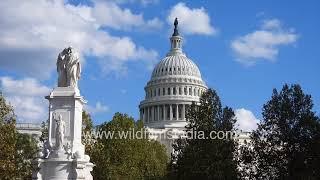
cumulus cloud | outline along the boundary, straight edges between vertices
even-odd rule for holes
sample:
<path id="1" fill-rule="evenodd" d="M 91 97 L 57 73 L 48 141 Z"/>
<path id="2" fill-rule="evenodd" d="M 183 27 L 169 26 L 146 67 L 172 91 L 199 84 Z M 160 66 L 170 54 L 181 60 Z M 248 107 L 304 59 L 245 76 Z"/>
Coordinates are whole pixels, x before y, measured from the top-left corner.
<path id="1" fill-rule="evenodd" d="M 243 108 L 239 109 L 236 109 L 235 112 L 235 116 L 237 120 L 237 122 L 236 124 L 238 129 L 244 131 L 244 132 L 248 132 L 256 129 L 257 128 L 257 124 L 259 121 L 254 115 L 252 112 Z"/>
<path id="2" fill-rule="evenodd" d="M 95 1 L 95 4 L 92 10 L 92 14 L 93 18 L 88 18 L 91 19 L 95 19 L 99 24 L 104 26 L 109 27 L 116 29 L 120 29 L 125 30 L 130 29 L 136 27 L 140 27 L 144 29 L 157 29 L 161 28 L 162 24 L 162 22 L 157 18 L 152 19 L 150 20 L 146 20 L 143 18 L 143 14 L 133 14 L 130 9 L 124 8 L 126 9 L 123 9 L 116 4 L 115 2 L 107 1 Z"/>
<path id="3" fill-rule="evenodd" d="M 81 5 L 74 5 L 62 0 L 31 0 L 22 2 L 18 0 L 3 0 L 0 4 L 0 21 L 1 25 L 0 38 L 0 68 L 21 73 L 25 75 L 33 77 L 48 78 L 50 74 L 55 68 L 55 63 L 57 55 L 61 50 L 67 46 L 71 45 L 79 51 L 82 57 L 93 56 L 101 61 L 104 69 L 108 69 L 108 67 L 115 67 L 109 71 L 122 71 L 128 61 L 137 60 L 142 60 L 147 64 L 151 61 L 156 59 L 157 52 L 137 45 L 131 38 L 114 36 L 110 35 L 105 28 L 111 28 L 119 30 L 143 27 L 154 28 L 159 28 L 159 20 L 156 18 L 149 20 L 145 20 L 142 14 L 134 14 L 128 9 L 120 8 L 117 4 L 107 1 L 93 1 L 93 6 Z"/>
<path id="4" fill-rule="evenodd" d="M 18 122 L 39 123 L 43 121 L 46 121 L 48 113 L 47 112 L 48 107 L 48 103 L 44 96 L 48 95 L 50 91 L 49 87 L 41 84 L 40 82 L 33 78 L 15 79 L 8 77 L 0 77 L 0 84 L 1 90 L 5 97 L 8 102 L 14 107 L 15 113 L 17 117 Z"/>
<path id="5" fill-rule="evenodd" d="M 101 113 L 109 111 L 110 108 L 108 106 L 104 105 L 100 102 L 98 102 L 100 101 L 96 102 L 95 106 L 86 105 L 85 108 L 89 113 L 94 114 Z"/>
<path id="6" fill-rule="evenodd" d="M 186 34 L 196 34 L 213 35 L 217 33 L 217 30 L 211 25 L 209 16 L 205 9 L 203 7 L 199 8 L 191 8 L 187 7 L 185 3 L 184 3 L 179 2 L 181 3 L 179 3 L 172 7 L 167 18 L 167 22 L 171 25 L 173 24 L 175 18 L 177 17 L 179 21 L 180 26 L 178 27 Z"/>
<path id="7" fill-rule="evenodd" d="M 257 61 L 261 60 L 274 61 L 279 53 L 279 48 L 282 46 L 291 44 L 296 42 L 298 36 L 292 28 L 287 29 L 283 27 L 282 23 L 277 19 L 271 19 L 269 20 L 265 20 L 262 24 L 258 30 L 254 31 L 243 36 L 238 37 L 231 42 L 231 47 L 236 56 L 237 60 L 238 61 L 246 65 L 254 65 Z"/>

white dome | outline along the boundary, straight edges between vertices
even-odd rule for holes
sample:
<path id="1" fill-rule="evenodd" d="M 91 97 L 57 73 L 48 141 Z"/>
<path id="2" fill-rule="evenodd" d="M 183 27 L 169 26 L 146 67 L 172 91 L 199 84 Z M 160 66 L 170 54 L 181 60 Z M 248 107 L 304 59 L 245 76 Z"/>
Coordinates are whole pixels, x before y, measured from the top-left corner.
<path id="1" fill-rule="evenodd" d="M 176 21 L 173 35 L 170 39 L 171 43 L 171 48 L 169 52 L 155 67 L 152 73 L 151 78 L 145 87 L 145 99 L 141 101 L 139 106 L 140 112 L 140 117 L 148 128 L 184 128 L 186 124 L 186 112 L 188 108 L 193 102 L 198 103 L 202 93 L 208 89 L 201 77 L 201 74 L 197 65 L 184 54 L 181 47 L 182 42 L 182 38 L 179 34 L 177 27 L 178 23 Z"/>
<path id="2" fill-rule="evenodd" d="M 198 78 L 201 78 L 201 74 L 198 67 L 197 66 L 193 61 L 187 58 L 184 54 L 180 53 L 178 54 L 168 55 L 157 64 L 154 69 L 151 78 L 155 78 L 163 76 L 172 75 L 179 75 L 194 76 Z"/>

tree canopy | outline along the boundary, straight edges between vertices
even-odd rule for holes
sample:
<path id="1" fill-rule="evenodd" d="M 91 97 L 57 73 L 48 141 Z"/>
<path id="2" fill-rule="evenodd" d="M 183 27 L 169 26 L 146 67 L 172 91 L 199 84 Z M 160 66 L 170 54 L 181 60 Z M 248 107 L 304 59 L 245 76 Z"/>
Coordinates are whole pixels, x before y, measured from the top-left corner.
<path id="1" fill-rule="evenodd" d="M 0 139 L 0 173 L 0 179 L 11 179 L 13 173 L 14 175 L 16 170 L 15 164 L 16 138 L 15 123 L 16 119 L 15 118 L 13 109 L 6 101 L 1 92 L 0 94 L 0 130 L 1 134 Z"/>
<path id="2" fill-rule="evenodd" d="M 16 119 L 13 107 L 8 104 L 2 94 L 0 92 L 0 130 L 1 134 L 0 139 L 0 179 L 31 179 L 31 162 L 36 152 L 38 151 L 36 141 L 29 135 L 21 134 L 16 131 Z"/>
<path id="3" fill-rule="evenodd" d="M 89 154 L 90 155 L 95 166 L 93 172 L 94 179 L 131 179 L 154 178 L 165 177 L 168 159 L 165 149 L 165 147 L 156 141 L 150 140 L 145 137 L 141 139 L 135 138 L 120 138 L 117 132 L 132 132 L 143 131 L 143 123 L 140 121 L 135 122 L 133 118 L 125 114 L 116 113 L 111 121 L 104 123 L 96 128 L 100 133 L 105 132 L 113 132 L 115 133 L 113 138 L 108 138 L 104 137 L 96 139 L 94 146 Z"/>
<path id="4" fill-rule="evenodd" d="M 242 149 L 242 161 L 245 167 L 243 173 L 251 179 L 320 179 L 320 126 L 319 119 L 312 110 L 313 106 L 312 100 L 310 95 L 305 94 L 299 85 L 291 85 L 293 86 L 284 85 L 280 92 L 274 89 L 271 99 L 263 107 L 263 118 L 257 129 L 252 133 L 251 142 L 247 147 Z"/>
<path id="5" fill-rule="evenodd" d="M 188 124 L 186 127 L 187 132 L 195 132 L 199 133 L 200 131 L 204 133 L 204 138 L 199 139 L 193 135 L 193 138 L 179 139 L 177 141 L 173 146 L 176 153 L 173 154 L 172 160 L 173 176 L 178 179 L 237 179 L 237 164 L 233 157 L 236 146 L 236 143 L 231 136 L 220 139 L 210 135 L 211 132 L 218 132 L 220 131 L 225 133 L 234 130 L 235 119 L 233 110 L 228 107 L 222 107 L 219 97 L 215 91 L 210 88 L 207 92 L 203 93 L 200 99 L 200 103 L 198 104 L 193 103 L 189 109 L 188 108 L 187 117 Z"/>

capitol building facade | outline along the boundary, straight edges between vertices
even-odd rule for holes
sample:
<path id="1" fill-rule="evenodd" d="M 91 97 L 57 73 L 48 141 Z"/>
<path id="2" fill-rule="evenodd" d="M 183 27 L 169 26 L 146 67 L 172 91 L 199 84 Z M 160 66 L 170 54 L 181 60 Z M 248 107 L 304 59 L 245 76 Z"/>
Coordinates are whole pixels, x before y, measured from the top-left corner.
<path id="1" fill-rule="evenodd" d="M 176 18 L 174 25 L 175 25 L 174 32 L 170 38 L 171 48 L 167 55 L 155 67 L 152 73 L 151 78 L 145 87 L 145 99 L 141 101 L 139 106 L 140 112 L 140 119 L 142 119 L 149 132 L 150 138 L 155 139 L 166 145 L 169 151 L 173 150 L 171 146 L 172 140 L 171 141 L 165 137 L 161 138 L 163 134 L 168 134 L 168 131 L 174 131 L 174 134 L 183 134 L 184 129 L 187 124 L 186 117 L 186 112 L 188 108 L 193 102 L 198 104 L 201 94 L 208 89 L 205 83 L 202 79 L 200 71 L 196 64 L 183 53 L 182 48 L 182 40 L 183 40 L 178 31 L 178 22 Z"/>

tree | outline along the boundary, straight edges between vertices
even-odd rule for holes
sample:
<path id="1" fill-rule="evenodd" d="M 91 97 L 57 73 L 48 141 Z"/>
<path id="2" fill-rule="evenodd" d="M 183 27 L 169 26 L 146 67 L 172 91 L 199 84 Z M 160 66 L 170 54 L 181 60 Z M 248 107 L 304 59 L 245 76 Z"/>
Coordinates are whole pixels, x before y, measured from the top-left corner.
<path id="1" fill-rule="evenodd" d="M 47 121 L 43 121 L 41 124 L 41 136 L 39 138 L 40 141 L 43 145 L 48 139 L 48 119 Z"/>
<path id="2" fill-rule="evenodd" d="M 133 137 L 134 133 L 130 138 L 128 133 L 126 137 L 119 135 L 123 132 L 127 132 L 131 133 L 140 131 L 144 135 L 143 125 L 142 121 L 135 122 L 133 118 L 125 114 L 116 113 L 110 122 L 106 122 L 96 128 L 101 134 L 106 133 L 103 137 L 97 139 L 90 155 L 95 166 L 93 172 L 94 179 L 131 179 L 154 178 L 160 178 L 165 176 L 168 158 L 166 154 L 165 147 L 156 141 L 150 140 L 145 137 L 138 139 L 139 137 Z M 111 136 L 107 137 L 105 136 L 109 133 L 113 133 L 113 139 Z"/>
<path id="3" fill-rule="evenodd" d="M 16 136 L 16 150 L 15 157 L 16 175 L 16 179 L 31 179 L 32 177 L 32 161 L 38 151 L 37 141 L 30 135 L 17 133 Z"/>
<path id="4" fill-rule="evenodd" d="M 15 121 L 16 121 L 13 109 L 13 107 L 6 103 L 6 101 L 1 92 L 0 93 L 0 130 L 1 134 L 0 139 L 0 179 L 11 179 L 14 174 L 15 174 L 16 170 L 15 161 L 16 141 Z"/>
<path id="5" fill-rule="evenodd" d="M 186 132 L 193 132 L 192 136 L 185 139 L 178 139 L 176 143 L 173 146 L 176 153 L 173 154 L 172 167 L 175 175 L 177 179 L 237 179 L 237 163 L 234 159 L 234 155 L 236 143 L 231 136 L 231 133 L 234 129 L 235 119 L 233 110 L 228 107 L 222 108 L 219 97 L 214 90 L 210 89 L 202 95 L 200 99 L 200 103 L 198 105 L 193 103 L 189 109 L 186 116 L 188 123 L 186 127 Z M 210 137 L 210 132 L 218 132 L 221 131 L 230 135 L 223 139 Z M 203 131 L 203 136 L 196 137 L 195 134 Z"/>
<path id="6" fill-rule="evenodd" d="M 82 142 L 85 146 L 85 152 L 89 154 L 89 157 L 93 147 L 93 143 L 94 143 L 91 138 L 91 133 L 93 130 L 93 124 L 92 119 L 89 113 L 85 111 L 83 111 L 82 114 Z"/>
<path id="7" fill-rule="evenodd" d="M 246 167 L 243 172 L 251 179 L 320 179 L 320 126 L 319 119 L 312 110 L 313 106 L 311 96 L 305 94 L 299 85 L 291 85 L 293 86 L 284 85 L 280 92 L 274 89 L 271 99 L 263 107 L 263 118 L 257 130 L 253 131 L 251 138 L 251 142 L 248 147 L 242 149 L 243 153 L 242 160 Z"/>
<path id="8" fill-rule="evenodd" d="M 31 161 L 33 158 L 35 153 L 38 151 L 36 142 L 30 135 L 21 134 L 16 131 L 16 119 L 13 107 L 6 103 L 6 101 L 0 92 L 0 130 L 1 134 L 0 139 L 0 179 L 31 179 L 31 171 L 32 173 Z"/>

